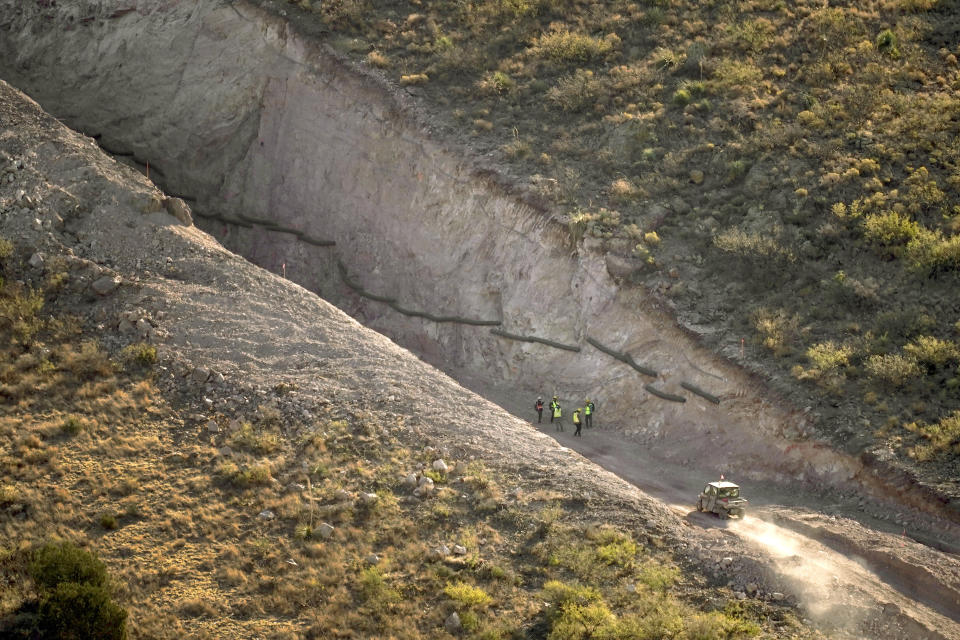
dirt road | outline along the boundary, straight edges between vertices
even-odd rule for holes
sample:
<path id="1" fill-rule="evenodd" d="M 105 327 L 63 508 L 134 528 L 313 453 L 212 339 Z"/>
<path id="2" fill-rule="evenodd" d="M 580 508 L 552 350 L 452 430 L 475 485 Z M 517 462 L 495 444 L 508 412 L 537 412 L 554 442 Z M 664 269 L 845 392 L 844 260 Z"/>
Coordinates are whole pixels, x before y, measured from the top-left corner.
<path id="1" fill-rule="evenodd" d="M 763 581 L 795 600 L 804 614 L 826 631 L 851 637 L 960 638 L 960 558 L 934 549 L 892 530 L 891 524 L 866 516 L 857 509 L 861 504 L 856 495 L 816 494 L 770 483 L 752 483 L 746 478 L 729 478 L 741 482 L 752 505 L 745 519 L 724 521 L 711 514 L 698 513 L 693 505 L 704 483 L 718 478 L 708 453 L 690 443 L 683 454 L 658 444 L 643 443 L 604 427 L 599 413 L 597 427 L 583 430 L 583 437 L 574 437 L 568 409 L 562 433 L 546 417 L 537 425 L 531 402 L 537 395 L 487 388 L 482 390 L 514 414 L 532 421 L 533 427 L 666 503 L 696 533 L 702 547 L 699 555 L 713 556 L 722 564 L 704 569 L 720 582 L 727 578 L 732 587 L 745 586 L 723 566 L 724 560 L 746 555 L 766 568 L 770 575 L 747 578 Z M 656 454 L 666 449 L 673 460 Z"/>

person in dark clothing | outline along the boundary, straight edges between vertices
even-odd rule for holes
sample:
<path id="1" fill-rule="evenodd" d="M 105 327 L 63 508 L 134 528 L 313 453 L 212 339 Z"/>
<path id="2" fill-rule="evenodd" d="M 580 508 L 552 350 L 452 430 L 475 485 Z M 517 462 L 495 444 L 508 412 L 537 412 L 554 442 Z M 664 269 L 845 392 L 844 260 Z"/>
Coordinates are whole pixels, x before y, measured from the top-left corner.
<path id="1" fill-rule="evenodd" d="M 553 423 L 555 418 L 555 411 L 559 405 L 558 400 L 558 396 L 554 396 L 550 404 L 550 422 Z"/>
<path id="2" fill-rule="evenodd" d="M 594 403 L 587 399 L 584 410 L 585 420 L 585 426 L 590 429 L 593 425 L 593 414 L 596 412 Z"/>
<path id="3" fill-rule="evenodd" d="M 542 422 L 542 414 L 544 405 L 542 400 L 539 396 L 535 404 L 535 409 L 538 415 L 538 424 Z"/>
<path id="4" fill-rule="evenodd" d="M 574 410 L 572 421 L 576 428 L 574 435 L 582 437 L 581 430 L 582 425 L 580 415 L 580 409 L 578 408 Z"/>

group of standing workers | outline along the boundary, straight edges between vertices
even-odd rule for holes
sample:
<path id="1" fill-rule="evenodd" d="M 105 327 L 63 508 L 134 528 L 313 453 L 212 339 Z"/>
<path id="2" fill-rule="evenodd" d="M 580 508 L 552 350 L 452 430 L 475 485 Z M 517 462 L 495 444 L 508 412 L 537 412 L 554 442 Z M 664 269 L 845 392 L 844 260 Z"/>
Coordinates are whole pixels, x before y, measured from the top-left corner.
<path id="1" fill-rule="evenodd" d="M 584 425 L 589 428 L 593 427 L 592 420 L 596 410 L 594 404 L 588 399 L 586 399 L 584 408 L 576 408 L 573 413 L 573 423 L 576 428 L 574 435 L 582 437 L 581 429 Z M 556 424 L 556 431 L 564 432 L 562 418 L 562 409 L 557 396 L 554 395 L 550 404 L 550 423 Z M 535 406 L 538 416 L 538 423 L 542 423 L 542 415 L 544 407 L 542 397 L 538 397 Z"/>

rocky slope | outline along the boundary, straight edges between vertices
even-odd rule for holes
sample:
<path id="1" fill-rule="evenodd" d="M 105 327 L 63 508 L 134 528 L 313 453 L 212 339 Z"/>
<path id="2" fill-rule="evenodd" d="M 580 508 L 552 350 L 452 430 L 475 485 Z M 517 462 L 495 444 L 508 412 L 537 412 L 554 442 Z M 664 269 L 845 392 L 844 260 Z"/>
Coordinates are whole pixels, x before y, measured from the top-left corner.
<path id="1" fill-rule="evenodd" d="M 781 533 L 750 519 L 735 527 L 719 527 L 684 508 L 668 509 L 613 473 L 604 470 L 486 400 L 472 394 L 386 338 L 366 328 L 296 284 L 254 266 L 226 250 L 210 236 L 187 224 L 184 211 L 136 172 L 103 156 L 91 139 L 70 132 L 8 86 L 2 85 L 2 147 L 4 154 L 0 230 L 40 270 L 44 260 L 65 262 L 71 289 L 89 296 L 88 322 L 101 323 L 109 340 L 114 328 L 138 333 L 158 345 L 161 363 L 171 380 L 187 376 L 204 389 L 198 406 L 230 415 L 250 398 L 282 383 L 298 388 L 305 402 L 287 407 L 288 416 L 319 405 L 342 403 L 373 412 L 402 427 L 397 432 L 408 445 L 432 443 L 458 459 L 481 458 L 502 474 L 514 474 L 520 483 L 536 480 L 582 502 L 589 518 L 626 524 L 665 543 L 720 584 L 730 583 L 743 596 L 799 602 L 806 614 L 839 633 L 886 638 L 957 638 L 956 603 L 960 573 L 955 560 L 913 542 L 900 542 L 884 533 L 843 526 L 845 541 L 859 552 L 873 545 L 875 553 L 898 561 L 871 561 L 896 577 L 879 579 L 836 561 L 831 591 L 808 590 L 804 585 L 821 582 L 822 570 L 804 564 L 806 558 L 830 552 L 812 542 L 772 542 Z M 904 575 L 934 586 L 936 595 L 905 595 Z M 803 525 L 809 530 L 827 530 L 817 516 Z M 626 448 L 613 461 L 629 466 Z M 863 616 L 843 616 L 854 605 Z M 843 602 L 844 610 L 822 604 Z"/>
<path id="2" fill-rule="evenodd" d="M 945 497 L 933 500 L 897 473 L 869 473 L 890 458 L 884 450 L 859 459 L 810 440 L 810 421 L 803 411 L 786 407 L 740 370 L 712 357 L 639 292 L 618 289 L 617 278 L 634 267 L 584 241 L 572 242 L 568 228 L 494 182 L 494 177 L 433 140 L 407 99 L 323 47 L 292 32 L 286 23 L 247 3 L 206 1 L 194 4 L 172 3 L 134 7 L 106 1 L 65 8 L 7 6 L 0 73 L 24 88 L 67 123 L 96 137 L 103 148 L 131 161 L 169 191 L 189 198 L 207 230 L 216 233 L 227 247 L 321 295 L 445 370 L 532 394 L 557 392 L 571 406 L 590 396 L 609 417 L 605 425 L 646 439 L 652 449 L 666 451 L 686 441 L 690 459 L 709 455 L 711 472 L 737 471 L 741 476 L 782 483 L 800 480 L 831 486 L 862 487 L 955 520 L 958 516 Z M 638 368 L 612 358 L 604 349 L 631 358 Z"/>

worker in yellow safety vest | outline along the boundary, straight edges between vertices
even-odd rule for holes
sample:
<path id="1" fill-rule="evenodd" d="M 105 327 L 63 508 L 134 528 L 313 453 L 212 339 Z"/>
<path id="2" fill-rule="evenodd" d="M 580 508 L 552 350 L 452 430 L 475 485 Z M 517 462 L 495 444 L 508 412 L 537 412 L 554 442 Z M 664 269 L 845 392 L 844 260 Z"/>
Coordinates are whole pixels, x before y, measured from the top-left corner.
<path id="1" fill-rule="evenodd" d="M 556 431 L 564 431 L 562 421 L 562 412 L 560 404 L 555 399 L 552 405 L 553 409 L 551 422 L 556 423 Z"/>
<path id="2" fill-rule="evenodd" d="M 582 436 L 581 429 L 582 425 L 580 415 L 581 410 L 578 408 L 573 411 L 573 423 L 576 428 L 574 436 Z"/>
<path id="3" fill-rule="evenodd" d="M 593 426 L 592 421 L 593 414 L 595 413 L 595 405 L 588 399 L 587 399 L 584 407 L 585 425 L 587 428 L 591 428 Z"/>
<path id="4" fill-rule="evenodd" d="M 558 405 L 558 396 L 554 395 L 552 399 L 550 406 L 550 422 L 553 423 L 554 421 L 554 412 Z"/>

